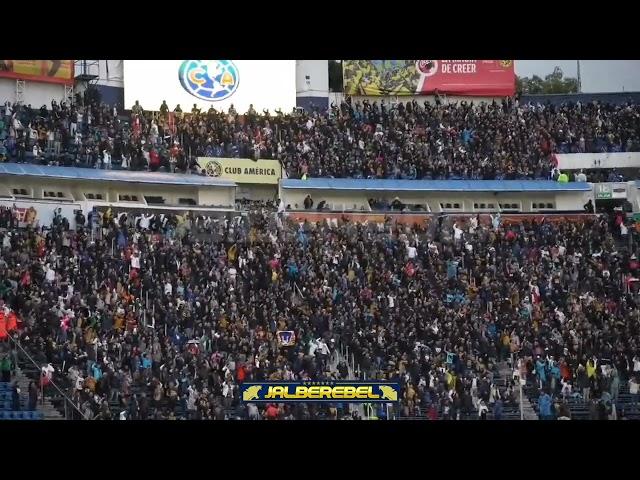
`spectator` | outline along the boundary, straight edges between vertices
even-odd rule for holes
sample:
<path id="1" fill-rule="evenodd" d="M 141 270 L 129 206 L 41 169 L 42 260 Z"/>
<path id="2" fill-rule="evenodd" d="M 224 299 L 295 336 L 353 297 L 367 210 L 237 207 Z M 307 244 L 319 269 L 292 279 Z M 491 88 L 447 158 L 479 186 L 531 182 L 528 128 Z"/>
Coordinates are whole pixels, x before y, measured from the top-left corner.
<path id="1" fill-rule="evenodd" d="M 12 368 L 10 356 L 6 353 L 0 361 L 0 370 L 2 382 L 7 383 L 11 381 L 11 372 Z"/>
<path id="2" fill-rule="evenodd" d="M 478 415 L 480 420 L 486 420 L 487 416 L 488 408 L 484 401 L 485 400 L 480 400 L 478 408 Z"/>
<path id="3" fill-rule="evenodd" d="M 32 381 L 29 382 L 28 393 L 29 397 L 27 410 L 31 411 L 35 411 L 37 407 L 38 397 L 38 389 L 36 383 Z"/>
<path id="4" fill-rule="evenodd" d="M 303 203 L 306 210 L 308 210 L 312 208 L 314 203 L 310 195 L 307 195 L 305 198 Z"/>
<path id="5" fill-rule="evenodd" d="M 550 396 L 545 390 L 539 398 L 538 403 L 539 415 L 542 420 L 550 420 L 552 417 L 551 409 L 552 401 Z"/>
<path id="6" fill-rule="evenodd" d="M 500 349 L 507 345 L 530 391 L 547 390 L 538 400 L 541 417 L 551 417 L 559 382 L 580 384 L 581 372 L 602 391 L 598 365 L 614 362 L 621 380 L 630 377 L 635 355 L 633 321 L 638 308 L 633 297 L 624 293 L 619 280 L 630 263 L 631 252 L 616 252 L 610 219 L 598 217 L 560 223 L 526 220 L 511 225 L 506 218 L 494 223 L 482 216 L 473 223 L 446 216 L 428 226 L 395 224 L 387 218 L 381 226 L 340 221 L 299 224 L 267 207 L 247 205 L 246 217 L 203 219 L 166 214 L 167 222 L 147 211 L 121 215 L 116 211 L 96 214 L 103 231 L 92 241 L 84 228 L 66 232 L 59 218 L 48 230 L 10 228 L 11 240 L 4 249 L 0 269 L 9 281 L 0 296 L 24 318 L 19 341 L 46 368 L 42 375 L 61 382 L 87 418 L 109 418 L 103 402 L 112 400 L 114 418 L 126 411 L 126 418 L 219 418 L 250 415 L 249 409 L 240 409 L 239 382 L 275 380 L 329 380 L 350 375 L 349 368 L 333 362 L 338 341 L 349 347 L 353 361 L 369 379 L 399 381 L 401 411 L 414 415 L 417 409 L 430 418 L 485 415 L 502 397 L 493 380 Z M 274 405 L 263 412 L 266 418 L 316 418 L 333 415 L 326 406 L 288 410 Z M 295 345 L 278 347 L 276 331 L 295 331 Z M 512 384 L 504 394 L 504 405 L 516 405 Z M 67 239 L 64 255 L 56 256 L 52 250 Z M 630 231 L 633 253 L 637 250 L 638 232 Z M 64 337 L 60 321 L 69 326 Z M 462 238 L 456 242 L 454 223 Z M 30 282 L 20 281 L 29 270 Z"/>
<path id="7" fill-rule="evenodd" d="M 588 402 L 590 398 L 590 382 L 585 368 L 581 363 L 576 371 L 577 377 L 577 382 L 580 389 L 582 393 L 582 397 L 584 402 Z"/>
<path id="8" fill-rule="evenodd" d="M 553 153 L 637 151 L 640 147 L 636 122 L 637 104 L 615 105 L 594 102 L 587 105 L 568 103 L 559 106 L 508 102 L 419 104 L 416 100 L 391 106 L 367 102 L 346 102 L 332 106 L 325 112 L 319 111 L 272 115 L 251 110 L 243 115 L 230 108 L 228 112 L 202 112 L 195 106 L 190 114 L 183 114 L 179 105 L 174 110 L 176 119 L 169 119 L 166 101 L 160 107 L 161 113 L 147 112 L 137 102 L 132 108 L 132 117 L 125 122 L 113 109 L 92 100 L 69 109 L 55 106 L 60 122 L 54 121 L 54 114 L 36 121 L 45 131 L 44 146 L 58 162 L 56 139 L 60 135 L 61 150 L 81 130 L 81 147 L 88 147 L 97 133 L 106 128 L 121 137 L 126 150 L 135 150 L 159 142 L 161 149 L 169 151 L 178 138 L 185 152 L 190 149 L 197 158 L 216 148 L 215 156 L 278 159 L 290 178 L 328 177 L 445 179 L 449 178 L 498 179 L 548 178 L 546 174 L 553 162 Z M 33 149 L 32 128 L 24 128 L 18 117 L 28 119 L 32 114 L 29 106 L 10 106 L 14 129 L 16 138 L 29 129 L 26 149 Z M 171 158 L 175 158 L 177 171 L 185 171 L 195 166 L 167 154 L 165 169 L 171 168 Z M 620 180 L 620 173 L 612 172 L 607 178 L 611 181 Z M 53 148 L 48 144 L 49 132 L 53 132 Z M 69 130 L 64 128 L 64 121 L 69 121 Z M 139 168 L 129 161 L 128 168 Z"/>
<path id="9" fill-rule="evenodd" d="M 12 407 L 11 407 L 13 411 L 19 411 L 21 410 L 20 399 L 20 390 L 16 381 L 13 385 L 12 388 L 12 401 L 11 403 Z"/>
<path id="10" fill-rule="evenodd" d="M 494 420 L 502 420 L 503 407 L 503 403 L 502 399 L 498 398 L 494 404 L 493 411 L 493 416 Z"/>
<path id="11" fill-rule="evenodd" d="M 589 199 L 587 203 L 584 205 L 584 209 L 586 213 L 594 213 L 595 211 L 594 205 L 593 204 L 592 199 Z"/>
<path id="12" fill-rule="evenodd" d="M 633 375 L 629 381 L 629 392 L 632 396 L 633 400 L 633 402 L 637 404 L 638 402 L 638 395 L 640 391 L 640 383 L 638 380 L 637 376 Z"/>

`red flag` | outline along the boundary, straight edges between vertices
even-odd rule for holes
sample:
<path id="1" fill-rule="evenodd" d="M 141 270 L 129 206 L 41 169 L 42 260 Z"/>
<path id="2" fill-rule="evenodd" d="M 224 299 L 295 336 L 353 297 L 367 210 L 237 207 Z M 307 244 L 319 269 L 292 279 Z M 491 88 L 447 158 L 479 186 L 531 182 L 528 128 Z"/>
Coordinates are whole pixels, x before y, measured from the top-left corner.
<path id="1" fill-rule="evenodd" d="M 6 331 L 11 332 L 17 329 L 18 319 L 16 313 L 12 311 L 7 315 L 6 324 Z"/>
<path id="2" fill-rule="evenodd" d="M 5 340 L 8 336 L 6 325 L 6 320 L 4 312 L 0 312 L 0 339 Z"/>
<path id="3" fill-rule="evenodd" d="M 132 127 L 134 139 L 140 136 L 141 132 L 141 127 L 140 120 L 137 114 L 135 117 L 133 123 L 133 129 Z"/>
<path id="4" fill-rule="evenodd" d="M 176 134 L 175 114 L 175 113 L 172 112 L 168 114 L 168 128 L 172 135 L 176 135 Z"/>

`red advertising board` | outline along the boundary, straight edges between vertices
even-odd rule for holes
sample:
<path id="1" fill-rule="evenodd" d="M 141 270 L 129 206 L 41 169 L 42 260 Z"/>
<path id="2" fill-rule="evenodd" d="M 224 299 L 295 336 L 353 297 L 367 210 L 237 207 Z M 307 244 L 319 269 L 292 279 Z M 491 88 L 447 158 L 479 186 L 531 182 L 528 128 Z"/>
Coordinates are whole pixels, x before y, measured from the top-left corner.
<path id="1" fill-rule="evenodd" d="M 422 73 L 419 85 L 419 90 L 423 95 L 437 91 L 448 94 L 484 96 L 512 96 L 515 92 L 515 76 L 513 60 L 438 60 L 428 61 L 420 60 L 417 65 L 417 69 Z"/>
<path id="2" fill-rule="evenodd" d="M 429 95 L 435 93 L 465 96 L 512 96 L 515 92 L 514 60 L 348 60 L 343 62 L 344 84 L 344 92 L 351 95 Z"/>

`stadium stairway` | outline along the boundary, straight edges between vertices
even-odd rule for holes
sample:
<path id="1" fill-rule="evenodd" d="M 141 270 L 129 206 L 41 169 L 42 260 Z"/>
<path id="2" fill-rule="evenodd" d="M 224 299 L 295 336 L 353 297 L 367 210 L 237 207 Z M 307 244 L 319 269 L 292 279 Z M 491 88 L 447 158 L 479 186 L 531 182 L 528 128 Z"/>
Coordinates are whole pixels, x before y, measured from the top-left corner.
<path id="1" fill-rule="evenodd" d="M 340 362 L 346 363 L 348 370 L 347 380 L 358 380 L 359 378 L 348 359 L 345 356 L 339 347 L 336 347 L 330 359 L 329 368 L 330 372 L 338 374 L 338 369 L 337 367 Z M 362 404 L 356 404 L 350 403 L 347 408 L 349 412 L 358 411 L 360 418 L 367 418 L 364 405 Z"/>
<path id="2" fill-rule="evenodd" d="M 513 370 L 506 361 L 504 362 L 499 362 L 497 366 L 500 377 L 493 381 L 501 388 L 506 388 L 508 379 L 512 378 L 513 374 Z M 522 401 L 522 415 L 524 420 L 539 420 L 538 416 L 529 398 L 523 390 Z M 518 411 L 518 419 L 520 419 L 520 414 Z"/>
<path id="3" fill-rule="evenodd" d="M 17 382 L 23 396 L 28 399 L 28 389 L 30 381 L 34 381 L 39 386 L 41 371 L 38 366 L 25 356 L 25 351 L 13 350 L 16 366 L 12 380 Z M 56 406 L 56 399 L 57 395 L 52 391 L 44 391 L 44 403 L 40 397 L 37 408 L 42 419 L 49 420 L 65 420 L 64 409 L 64 403 L 60 401 L 60 407 Z M 34 356 L 34 350 L 29 353 Z M 45 363 L 39 362 L 40 366 Z"/>
<path id="4" fill-rule="evenodd" d="M 35 420 L 42 419 L 43 414 L 40 410 L 33 411 L 27 410 L 28 406 L 28 380 L 25 387 L 23 380 L 25 378 L 17 368 L 12 373 L 10 382 L 0 382 L 0 420 Z M 14 353 L 7 342 L 2 342 L 0 345 L 0 357 L 9 356 L 12 360 L 15 365 Z M 13 386 L 16 381 L 20 390 L 20 404 L 19 409 L 14 410 L 13 405 Z"/>
<path id="5" fill-rule="evenodd" d="M 37 407 L 41 415 L 40 419 L 49 420 L 64 420 L 63 416 L 53 405 L 50 399 L 45 396 L 44 403 L 40 398 Z M 23 396 L 28 395 L 28 389 L 31 379 L 26 376 L 19 367 L 16 367 L 14 381 L 17 381 L 19 388 Z"/>

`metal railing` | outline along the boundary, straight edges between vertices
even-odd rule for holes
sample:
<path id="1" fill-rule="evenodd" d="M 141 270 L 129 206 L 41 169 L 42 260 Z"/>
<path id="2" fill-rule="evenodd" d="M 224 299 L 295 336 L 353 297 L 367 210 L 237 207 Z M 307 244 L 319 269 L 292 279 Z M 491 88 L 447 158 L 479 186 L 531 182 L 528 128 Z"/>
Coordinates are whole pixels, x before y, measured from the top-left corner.
<path id="1" fill-rule="evenodd" d="M 367 381 L 367 372 L 361 369 L 360 365 L 355 360 L 355 356 L 352 350 L 350 351 L 349 346 L 340 341 L 339 344 L 339 349 L 341 357 L 347 361 L 347 364 L 352 373 L 353 379 Z M 372 404 L 363 404 L 362 411 L 364 414 L 362 419 L 367 420 L 374 418 L 375 412 Z M 385 406 L 387 420 L 396 420 L 396 410 L 395 405 L 386 403 Z"/>
<path id="2" fill-rule="evenodd" d="M 73 410 L 77 411 L 80 415 L 80 419 L 84 419 L 84 415 L 80 408 L 76 405 L 51 378 L 47 384 L 50 385 L 64 398 L 65 419 L 73 419 Z M 44 405 L 45 396 L 44 393 L 44 384 L 42 380 L 42 369 L 32 357 L 12 335 L 8 335 L 8 337 L 16 348 L 20 350 L 25 357 L 36 367 L 39 372 L 39 378 L 41 398 L 41 405 Z"/>

